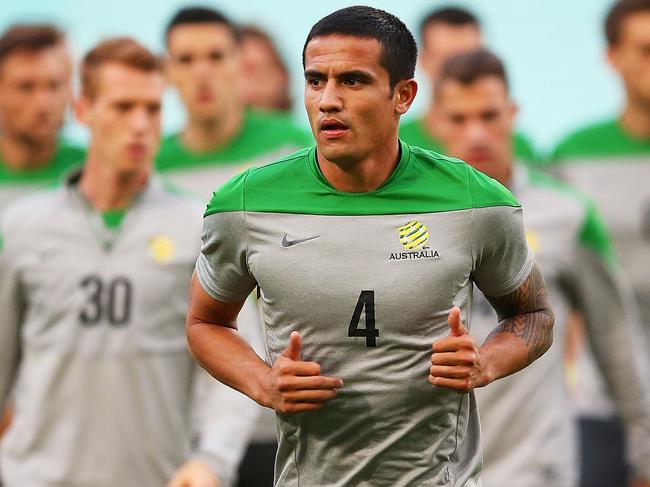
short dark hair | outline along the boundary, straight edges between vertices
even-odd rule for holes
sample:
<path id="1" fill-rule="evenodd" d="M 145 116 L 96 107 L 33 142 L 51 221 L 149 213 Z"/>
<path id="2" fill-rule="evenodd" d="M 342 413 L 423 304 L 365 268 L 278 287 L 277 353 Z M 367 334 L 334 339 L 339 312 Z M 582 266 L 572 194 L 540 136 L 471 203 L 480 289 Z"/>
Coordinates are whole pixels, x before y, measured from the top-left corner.
<path id="1" fill-rule="evenodd" d="M 605 33 L 607 42 L 611 46 L 616 45 L 620 40 L 623 21 L 630 15 L 645 11 L 650 11 L 650 0 L 618 0 L 612 7 L 608 13 L 605 20 Z"/>
<path id="2" fill-rule="evenodd" d="M 97 73 L 102 66 L 109 63 L 115 63 L 149 73 L 156 72 L 163 74 L 163 63 L 159 57 L 130 37 L 118 37 L 102 41 L 89 51 L 84 57 L 80 65 L 81 93 L 92 100 L 97 96 L 98 90 Z"/>
<path id="3" fill-rule="evenodd" d="M 49 24 L 14 24 L 7 29 L 0 38 L 0 63 L 4 61 L 13 51 L 20 51 L 37 52 L 46 49 L 57 46 L 63 43 L 65 39 L 63 32 L 53 25 Z"/>
<path id="4" fill-rule="evenodd" d="M 367 6 L 353 6 L 338 10 L 319 20 L 311 29 L 304 44 L 302 56 L 303 68 L 305 64 L 305 53 L 307 46 L 314 38 L 337 34 L 362 38 L 376 39 L 382 45 L 382 51 L 379 62 L 388 71 L 391 90 L 401 80 L 414 78 L 417 55 L 417 47 L 414 37 L 403 22 L 395 16 L 385 11 Z"/>
<path id="5" fill-rule="evenodd" d="M 239 41 L 239 31 L 235 24 L 225 15 L 221 12 L 208 7 L 196 6 L 181 8 L 169 21 L 165 30 L 165 42 L 168 42 L 171 31 L 176 27 L 181 25 L 210 23 L 224 25 L 230 30 L 235 40 Z"/>
<path id="6" fill-rule="evenodd" d="M 449 57 L 443 64 L 435 85 L 436 92 L 441 87 L 444 82 L 449 80 L 458 82 L 464 85 L 469 85 L 484 77 L 494 76 L 502 80 L 508 92 L 509 86 L 508 80 L 503 62 L 493 53 L 483 48 L 466 52 Z"/>
<path id="7" fill-rule="evenodd" d="M 480 23 L 478 19 L 474 14 L 464 8 L 448 6 L 432 10 L 424 17 L 420 23 L 419 30 L 420 38 L 423 39 L 425 31 L 431 24 L 438 23 L 446 24 L 458 27 L 473 25 L 480 30 Z"/>

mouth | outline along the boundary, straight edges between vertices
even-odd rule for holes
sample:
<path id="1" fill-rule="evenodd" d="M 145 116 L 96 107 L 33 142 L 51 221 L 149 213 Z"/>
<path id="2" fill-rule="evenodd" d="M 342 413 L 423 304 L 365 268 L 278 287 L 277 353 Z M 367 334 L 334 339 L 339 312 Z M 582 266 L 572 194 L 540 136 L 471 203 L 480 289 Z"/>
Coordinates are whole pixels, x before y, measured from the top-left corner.
<path id="1" fill-rule="evenodd" d="M 146 144 L 140 143 L 131 143 L 127 145 L 127 152 L 129 156 L 133 159 L 140 159 L 146 156 L 147 152 L 147 148 Z"/>
<path id="2" fill-rule="evenodd" d="M 334 139 L 342 137 L 346 133 L 349 128 L 346 124 L 338 120 L 334 119 L 325 119 L 320 122 L 319 128 L 321 133 L 328 139 Z"/>

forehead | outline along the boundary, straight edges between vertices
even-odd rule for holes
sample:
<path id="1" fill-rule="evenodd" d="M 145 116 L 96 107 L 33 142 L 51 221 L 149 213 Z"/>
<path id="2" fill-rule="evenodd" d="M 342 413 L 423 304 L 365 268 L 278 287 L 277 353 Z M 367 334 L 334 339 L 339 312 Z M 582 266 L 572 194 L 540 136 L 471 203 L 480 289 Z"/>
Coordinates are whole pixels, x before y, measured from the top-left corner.
<path id="1" fill-rule="evenodd" d="M 70 56 L 67 49 L 64 45 L 60 45 L 34 51 L 22 49 L 11 52 L 0 64 L 0 73 L 3 77 L 18 78 L 36 76 L 63 77 L 70 74 L 71 66 Z"/>
<path id="2" fill-rule="evenodd" d="M 220 48 L 221 49 L 235 46 L 235 39 L 231 30 L 227 25 L 216 23 L 198 23 L 194 24 L 183 24 L 172 28 L 168 37 L 168 48 L 171 53 L 182 52 L 192 52 L 200 50 Z"/>
<path id="3" fill-rule="evenodd" d="M 650 42 L 650 11 L 645 11 L 641 12 L 638 12 L 627 15 L 623 20 L 621 24 L 621 41 L 630 40 L 635 41 Z"/>
<path id="4" fill-rule="evenodd" d="M 447 51 L 454 50 L 468 50 L 480 47 L 481 41 L 481 34 L 479 29 L 475 24 L 455 25 L 439 22 L 432 22 L 424 29 L 423 36 L 424 45 L 426 49 L 433 50 Z"/>
<path id="5" fill-rule="evenodd" d="M 106 98 L 110 99 L 123 98 L 135 98 L 153 101 L 161 99 L 165 86 L 164 78 L 162 73 L 157 71 L 145 71 L 122 64 L 116 63 L 107 63 L 98 68 L 96 75 L 96 98 Z"/>
<path id="6" fill-rule="evenodd" d="M 305 69 L 328 70 L 345 70 L 352 69 L 383 70 L 380 64 L 380 59 L 382 52 L 382 45 L 378 40 L 371 38 L 363 38 L 339 35 L 329 35 L 311 39 L 305 50 Z"/>
<path id="7" fill-rule="evenodd" d="M 501 103 L 508 100 L 508 93 L 505 83 L 498 76 L 484 76 L 469 84 L 465 84 L 453 79 L 445 79 L 440 85 L 436 97 L 437 102 L 443 104 L 448 108 L 461 109 L 470 108 Z"/>

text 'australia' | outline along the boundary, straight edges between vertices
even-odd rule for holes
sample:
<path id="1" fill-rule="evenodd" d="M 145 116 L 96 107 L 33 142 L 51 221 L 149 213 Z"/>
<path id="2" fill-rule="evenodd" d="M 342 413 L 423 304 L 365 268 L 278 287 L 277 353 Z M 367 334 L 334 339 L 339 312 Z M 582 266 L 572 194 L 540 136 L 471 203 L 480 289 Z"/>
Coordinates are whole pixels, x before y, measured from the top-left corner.
<path id="1" fill-rule="evenodd" d="M 439 254 L 437 250 L 425 250 L 421 251 L 401 252 L 394 252 L 390 254 L 389 261 L 398 260 L 403 260 L 426 259 L 436 259 L 440 258 Z"/>

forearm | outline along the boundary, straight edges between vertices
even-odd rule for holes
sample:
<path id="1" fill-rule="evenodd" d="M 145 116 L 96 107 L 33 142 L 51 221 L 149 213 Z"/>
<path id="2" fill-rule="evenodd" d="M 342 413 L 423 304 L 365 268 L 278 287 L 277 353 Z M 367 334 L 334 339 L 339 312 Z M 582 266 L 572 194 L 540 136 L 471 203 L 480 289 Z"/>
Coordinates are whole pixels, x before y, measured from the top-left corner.
<path id="1" fill-rule="evenodd" d="M 514 292 L 505 296 L 497 297 L 487 297 L 498 313 L 500 320 L 499 324 L 490 334 L 481 348 L 481 355 L 485 354 L 487 375 L 492 381 L 513 373 L 527 366 L 546 352 L 553 342 L 553 333 L 554 316 L 551 309 L 543 279 L 537 267 L 533 266 L 530 274 L 524 283 Z"/>
<path id="2" fill-rule="evenodd" d="M 553 319 L 552 314 L 544 311 L 519 315 L 513 318 L 502 320 L 498 326 L 491 332 L 480 349 L 480 354 L 485 364 L 485 371 L 488 382 L 507 376 L 524 368 L 542 355 L 552 345 L 552 333 Z"/>
<path id="3" fill-rule="evenodd" d="M 258 356 L 250 345 L 242 338 L 237 330 L 227 326 L 201 322 L 188 323 L 188 338 L 189 348 L 200 364 L 213 376 L 225 384 L 241 392 L 262 405 L 266 405 L 262 384 L 264 378 L 270 370 L 269 366 Z"/>

